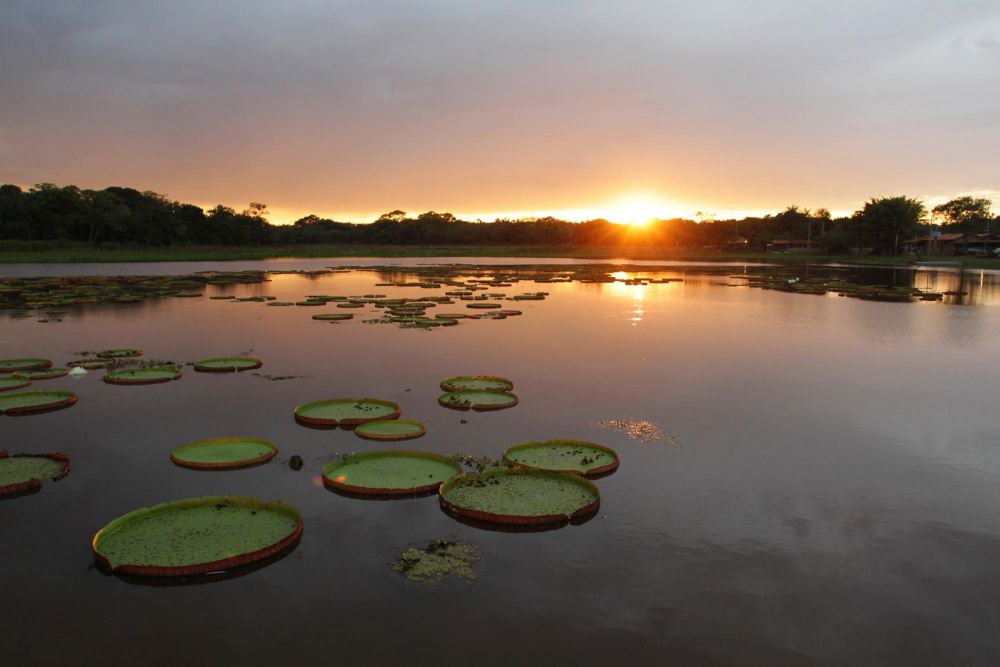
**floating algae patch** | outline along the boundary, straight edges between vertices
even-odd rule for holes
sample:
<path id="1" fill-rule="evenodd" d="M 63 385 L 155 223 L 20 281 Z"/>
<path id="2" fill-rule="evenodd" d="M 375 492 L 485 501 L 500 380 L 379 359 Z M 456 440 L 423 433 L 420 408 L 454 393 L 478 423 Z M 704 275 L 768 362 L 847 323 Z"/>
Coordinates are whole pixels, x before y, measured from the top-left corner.
<path id="1" fill-rule="evenodd" d="M 518 399 L 513 393 L 498 391 L 480 391 L 470 390 L 448 392 L 439 396 L 438 401 L 440 405 L 453 409 L 464 410 L 488 411 L 509 408 L 518 404 Z"/>
<path id="2" fill-rule="evenodd" d="M 411 581 L 425 583 L 437 583 L 447 576 L 454 576 L 461 579 L 472 580 L 477 579 L 473 567 L 480 557 L 478 547 L 474 544 L 447 539 L 439 539 L 431 542 L 425 547 L 411 547 L 404 549 L 393 566 L 394 570 Z"/>
<path id="3" fill-rule="evenodd" d="M 600 445 L 582 441 L 553 439 L 545 442 L 527 442 L 508 448 L 504 454 L 504 460 L 509 464 L 550 471 L 574 473 L 590 477 L 609 474 L 619 467 L 619 457 L 614 450 Z"/>
<path id="4" fill-rule="evenodd" d="M 299 406 L 294 410 L 295 419 L 303 425 L 319 427 L 333 427 L 338 426 L 351 427 L 372 421 L 397 418 L 400 414 L 400 407 L 393 402 L 370 398 L 337 398 L 311 402 Z"/>
<path id="5" fill-rule="evenodd" d="M 269 461 L 276 455 L 279 447 L 269 440 L 255 438 L 233 437 L 201 440 L 177 447 L 171 453 L 170 458 L 176 464 L 184 467 L 200 469 L 235 469 L 260 464 Z"/>
<path id="6" fill-rule="evenodd" d="M 51 368 L 29 371 L 19 371 L 13 374 L 13 378 L 30 381 L 52 379 L 63 377 L 69 373 L 69 369 L 64 367 L 53 367 Z"/>
<path id="7" fill-rule="evenodd" d="M 0 377 L 0 392 L 20 389 L 30 385 L 31 381 L 26 379 L 22 379 L 15 377 Z"/>
<path id="8" fill-rule="evenodd" d="M 626 419 L 604 419 L 592 423 L 590 427 L 596 427 L 612 429 L 623 433 L 631 439 L 646 444 L 662 441 L 665 437 L 661 428 L 653 422 L 646 420 Z M 666 436 L 667 441 L 671 443 L 675 440 L 672 436 Z"/>
<path id="9" fill-rule="evenodd" d="M 30 371 L 44 369 L 48 368 L 52 366 L 52 362 L 48 359 L 34 358 L 26 358 L 24 359 L 4 359 L 0 360 L 0 373 L 10 373 L 24 371 Z"/>
<path id="10" fill-rule="evenodd" d="M 555 523 L 581 518 L 597 512 L 600 500 L 599 490 L 593 483 L 576 475 L 528 469 L 492 468 L 479 473 L 467 473 L 441 485 L 439 493 L 441 506 L 446 510 L 457 515 L 488 522 L 525 525 Z"/>
<path id="11" fill-rule="evenodd" d="M 139 357 L 143 355 L 143 351 L 138 349 L 130 348 L 124 348 L 120 349 L 112 349 L 100 351 L 95 355 L 99 358 L 106 359 L 131 358 Z"/>
<path id="12" fill-rule="evenodd" d="M 262 366 L 262 360 L 253 357 L 243 356 L 238 356 L 234 357 L 210 358 L 201 360 L 194 362 L 194 369 L 199 372 L 239 372 L 257 369 Z"/>
<path id="13" fill-rule="evenodd" d="M 498 376 L 481 375 L 479 376 L 459 376 L 445 379 L 440 384 L 442 391 L 449 392 L 459 392 L 468 390 L 481 391 L 497 391 L 508 392 L 513 389 L 513 382 L 506 378 Z"/>
<path id="14" fill-rule="evenodd" d="M 417 494 L 436 490 L 440 484 L 462 473 L 461 466 L 451 458 L 432 453 L 396 450 L 355 454 L 326 466 L 323 471 L 323 483 L 327 488 L 352 493 L 378 495 L 402 495 Z"/>
<path id="15" fill-rule="evenodd" d="M 179 500 L 133 511 L 109 523 L 94 536 L 92 546 L 96 561 L 103 567 L 119 573 L 155 576 L 179 576 L 209 573 L 229 569 L 273 556 L 296 544 L 304 528 L 298 512 L 294 507 L 278 501 L 263 502 L 254 498 L 233 496 L 215 496 Z"/>
<path id="16" fill-rule="evenodd" d="M 426 427 L 422 422 L 415 420 L 394 419 L 368 422 L 360 425 L 354 430 L 355 434 L 363 438 L 373 440 L 390 441 L 414 439 L 423 436 L 426 432 Z"/>
<path id="17" fill-rule="evenodd" d="M 353 319 L 353 313 L 323 313 L 321 314 L 313 315 L 311 319 L 322 321 L 344 321 Z"/>
<path id="18" fill-rule="evenodd" d="M 13 416 L 50 411 L 69 407 L 75 404 L 78 399 L 74 393 L 67 391 L 27 391 L 21 392 L 0 394 L 0 414 Z"/>
<path id="19" fill-rule="evenodd" d="M 4 451 L 0 451 L 0 496 L 19 494 L 37 490 L 45 479 L 54 481 L 64 478 L 69 472 L 69 458 L 62 453 L 36 455 L 20 454 L 11 457 Z"/>
<path id="20" fill-rule="evenodd" d="M 178 368 L 168 366 L 166 367 L 126 368 L 109 371 L 103 378 L 106 383 L 126 385 L 137 385 L 161 383 L 179 379 L 182 374 Z"/>

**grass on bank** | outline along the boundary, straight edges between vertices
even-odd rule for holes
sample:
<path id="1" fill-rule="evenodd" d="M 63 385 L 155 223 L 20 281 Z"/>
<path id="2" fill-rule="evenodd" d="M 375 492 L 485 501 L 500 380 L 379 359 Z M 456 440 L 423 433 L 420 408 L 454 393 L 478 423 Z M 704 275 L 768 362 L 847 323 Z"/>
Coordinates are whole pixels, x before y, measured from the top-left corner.
<path id="1" fill-rule="evenodd" d="M 540 257 L 554 258 L 686 261 L 797 263 L 835 263 L 878 266 L 912 266 L 917 261 L 914 256 L 883 257 L 810 253 L 727 252 L 656 247 L 562 246 L 489 246 L 439 245 L 414 246 L 353 244 L 264 246 L 189 246 L 134 248 L 97 248 L 81 243 L 0 241 L 0 263 L 47 263 L 201 261 L 251 260 L 279 258 L 327 258 L 350 257 L 392 258 L 415 257 Z M 1000 269 L 1000 259 L 973 257 L 935 257 L 931 260 L 960 262 L 963 267 Z"/>

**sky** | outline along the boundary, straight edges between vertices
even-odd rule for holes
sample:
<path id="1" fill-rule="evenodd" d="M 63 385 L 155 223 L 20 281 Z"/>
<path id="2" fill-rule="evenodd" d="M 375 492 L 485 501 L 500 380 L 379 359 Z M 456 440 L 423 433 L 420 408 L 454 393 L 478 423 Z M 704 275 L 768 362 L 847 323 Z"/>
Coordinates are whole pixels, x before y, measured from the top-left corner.
<path id="1" fill-rule="evenodd" d="M 1000 200 L 1000 3 L 996 0 L 789 0 L 648 0 L 264 1 L 0 0 L 0 181 L 26 186 L 43 181 L 92 188 L 129 186 L 209 207 L 221 203 L 241 210 L 249 201 L 265 202 L 278 223 L 312 213 L 340 220 L 367 221 L 386 211 L 448 211 L 469 219 L 554 214 L 573 219 L 714 214 L 720 217 L 778 211 L 790 205 L 850 213 L 871 197 L 905 194 L 935 204 L 966 193 Z"/>

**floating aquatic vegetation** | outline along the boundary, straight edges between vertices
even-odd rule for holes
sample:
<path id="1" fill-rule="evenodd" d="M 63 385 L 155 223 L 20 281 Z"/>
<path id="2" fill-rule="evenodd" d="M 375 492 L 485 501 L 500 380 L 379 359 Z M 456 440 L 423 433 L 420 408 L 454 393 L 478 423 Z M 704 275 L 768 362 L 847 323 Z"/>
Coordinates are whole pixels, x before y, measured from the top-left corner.
<path id="1" fill-rule="evenodd" d="M 122 349 L 114 349 L 104 350 L 96 353 L 96 357 L 103 359 L 110 359 L 133 358 L 143 356 L 143 351 L 138 349 L 126 348 Z"/>
<path id="2" fill-rule="evenodd" d="M 294 412 L 296 421 L 304 425 L 323 428 L 329 428 L 338 426 L 351 427 L 372 421 L 399 418 L 400 408 L 396 403 L 372 398 L 338 398 L 311 402 L 296 407 Z"/>
<path id="3" fill-rule="evenodd" d="M 554 439 L 543 442 L 527 442 L 510 447 L 505 452 L 503 457 L 507 464 L 557 472 L 574 473 L 589 477 L 603 476 L 616 470 L 619 465 L 619 458 L 616 452 L 608 447 L 583 441 Z"/>
<path id="4" fill-rule="evenodd" d="M 457 515 L 488 522 L 525 525 L 556 523 L 582 518 L 596 512 L 600 502 L 600 492 L 593 483 L 577 475 L 528 469 L 491 468 L 479 473 L 467 473 L 441 485 L 439 493 L 443 509 Z"/>
<path id="5" fill-rule="evenodd" d="M 216 373 L 233 372 L 240 372 L 257 369 L 262 366 L 262 360 L 253 357 L 243 356 L 237 356 L 235 357 L 211 358 L 201 360 L 194 362 L 194 370 L 200 372 L 212 372 Z"/>
<path id="6" fill-rule="evenodd" d="M 301 517 L 295 508 L 280 501 L 263 502 L 254 498 L 234 496 L 214 496 L 179 500 L 133 511 L 109 523 L 94 536 L 92 546 L 96 561 L 102 567 L 117 573 L 151 576 L 184 576 L 222 571 L 271 557 L 293 547 L 300 539 L 303 528 Z"/>
<path id="7" fill-rule="evenodd" d="M 485 302 L 467 303 L 466 307 L 470 309 L 499 309 L 503 306 L 498 303 Z"/>
<path id="8" fill-rule="evenodd" d="M 21 380 L 33 381 L 40 380 L 54 379 L 66 376 L 69 372 L 69 369 L 64 367 L 52 367 L 44 369 L 28 371 L 19 371 L 14 373 L 12 377 Z"/>
<path id="9" fill-rule="evenodd" d="M 76 403 L 78 398 L 74 393 L 67 391 L 47 391 L 33 390 L 30 391 L 0 394 L 0 414 L 14 416 L 51 411 L 70 407 Z"/>
<path id="10" fill-rule="evenodd" d="M 183 375 L 177 367 L 171 366 L 163 367 L 133 368 L 122 368 L 109 371 L 103 378 L 106 383 L 126 385 L 141 385 L 167 382 L 179 379 Z"/>
<path id="11" fill-rule="evenodd" d="M 464 465 L 469 468 L 475 469 L 477 472 L 481 472 L 487 468 L 505 466 L 504 460 L 493 457 L 481 455 L 457 454 L 452 456 L 452 459 Z M 464 419 L 461 423 L 465 423 Z"/>
<path id="12" fill-rule="evenodd" d="M 311 319 L 322 321 L 344 321 L 353 319 L 354 315 L 351 313 L 323 313 L 321 314 L 313 315 Z"/>
<path id="13" fill-rule="evenodd" d="M 473 391 L 495 391 L 508 392 L 512 390 L 514 386 L 511 380 L 499 376 L 483 375 L 478 376 L 458 376 L 445 379 L 440 384 L 441 391 L 450 392 Z"/>
<path id="14" fill-rule="evenodd" d="M 416 420 L 400 419 L 392 419 L 367 422 L 356 427 L 354 433 L 360 437 L 372 440 L 388 441 L 407 440 L 422 437 L 426 432 L 426 426 L 421 422 Z"/>
<path id="15" fill-rule="evenodd" d="M 497 391 L 486 391 L 465 390 L 448 392 L 438 397 L 438 404 L 452 409 L 463 410 L 488 411 L 504 409 L 516 406 L 519 402 L 517 396 L 509 392 Z"/>
<path id="16" fill-rule="evenodd" d="M 22 379 L 12 376 L 8 376 L 6 377 L 0 377 L 0 392 L 20 389 L 30 385 L 31 381 L 27 379 Z"/>
<path id="17" fill-rule="evenodd" d="M 58 481 L 70 473 L 69 457 L 63 453 L 41 454 L 16 454 L 10 457 L 7 452 L 0 450 L 0 497 L 33 492 L 41 487 L 43 480 L 49 480 Z"/>
<path id="18" fill-rule="evenodd" d="M 52 363 L 49 359 L 31 358 L 24 359 L 4 359 L 0 360 L 0 373 L 11 373 L 23 371 L 29 371 L 45 369 L 52 367 Z"/>
<path id="19" fill-rule="evenodd" d="M 473 567 L 480 557 L 478 547 L 471 543 L 447 539 L 440 539 L 430 542 L 426 547 L 411 547 L 404 549 L 393 566 L 394 570 L 411 581 L 425 583 L 437 583 L 449 575 L 468 580 L 477 579 Z"/>
<path id="20" fill-rule="evenodd" d="M 169 456 L 175 464 L 185 467 L 199 469 L 232 469 L 252 466 L 270 461 L 279 452 L 276 444 L 268 440 L 256 438 L 231 437 L 200 440 L 175 448 Z"/>
<path id="21" fill-rule="evenodd" d="M 629 438 L 646 444 L 660 441 L 664 439 L 664 434 L 661 428 L 653 422 L 646 420 L 626 419 L 604 419 L 591 423 L 592 427 L 606 428 L 615 430 L 623 433 Z M 667 436 L 668 441 L 673 442 L 673 436 Z"/>
<path id="22" fill-rule="evenodd" d="M 395 450 L 353 454 L 342 460 L 331 463 L 323 469 L 323 483 L 328 488 L 349 493 L 372 495 L 412 495 L 435 491 L 441 483 L 462 473 L 461 466 L 450 457 L 428 452 Z"/>
<path id="23" fill-rule="evenodd" d="M 101 369 L 113 366 L 116 362 L 112 359 L 85 359 L 75 360 L 68 363 L 67 366 L 71 368 L 79 367 L 92 370 L 95 369 Z"/>

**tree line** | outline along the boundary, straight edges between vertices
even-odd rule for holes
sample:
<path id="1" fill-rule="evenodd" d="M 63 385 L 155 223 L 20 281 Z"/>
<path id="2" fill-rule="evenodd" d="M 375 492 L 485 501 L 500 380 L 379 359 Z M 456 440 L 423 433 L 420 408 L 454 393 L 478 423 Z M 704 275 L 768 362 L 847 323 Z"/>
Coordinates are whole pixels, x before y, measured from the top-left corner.
<path id="1" fill-rule="evenodd" d="M 491 222 L 461 220 L 451 214 L 431 211 L 413 216 L 396 209 L 369 223 L 347 223 L 309 215 L 287 225 L 270 224 L 266 204 L 252 203 L 241 212 L 220 204 L 208 210 L 152 192 L 120 187 L 93 190 L 43 183 L 25 190 L 15 185 L 0 185 L 0 240 L 83 242 L 97 247 L 207 245 L 239 246 L 252 245 L 321 244 L 613 246 L 627 245 L 687 249 L 766 249 L 772 242 L 786 240 L 807 241 L 814 250 L 842 254 L 863 247 L 877 254 L 896 254 L 902 250 L 902 242 L 924 232 L 932 222 L 943 230 L 973 233 L 1000 229 L 988 200 L 969 196 L 957 198 L 928 211 L 921 201 L 905 196 L 873 198 L 851 216 L 832 217 L 826 209 L 809 210 L 793 205 L 773 215 L 722 220 L 700 213 L 696 219 L 679 218 L 656 220 L 641 228 L 613 223 L 604 219 L 570 222 L 550 217 L 523 219 L 498 219 Z"/>

